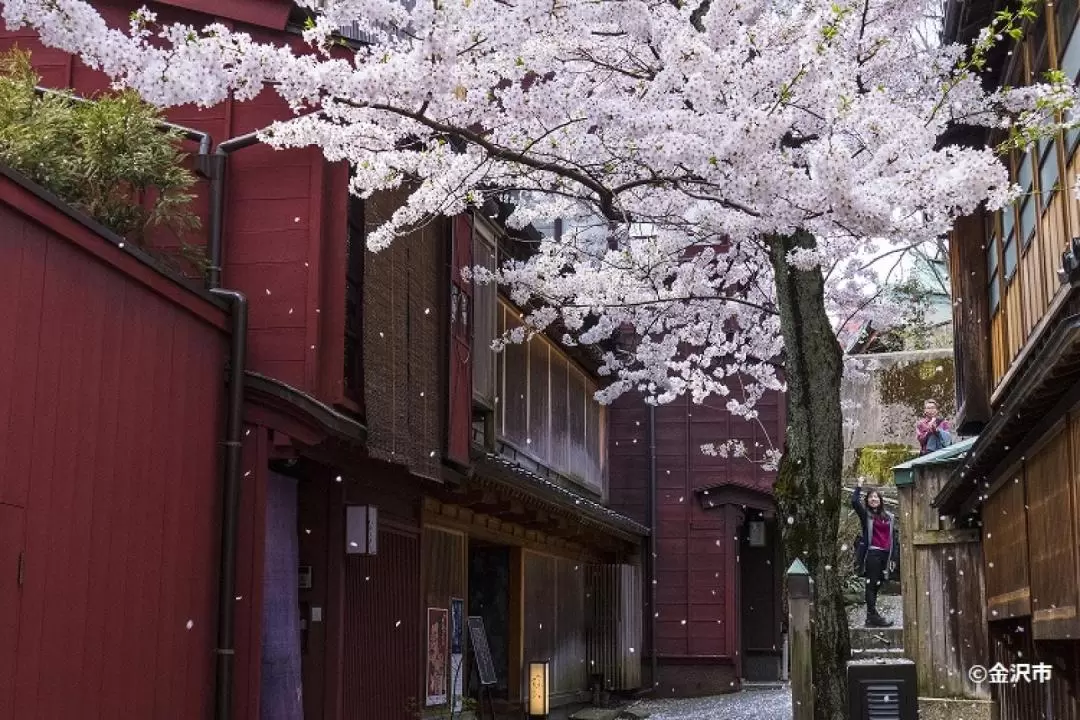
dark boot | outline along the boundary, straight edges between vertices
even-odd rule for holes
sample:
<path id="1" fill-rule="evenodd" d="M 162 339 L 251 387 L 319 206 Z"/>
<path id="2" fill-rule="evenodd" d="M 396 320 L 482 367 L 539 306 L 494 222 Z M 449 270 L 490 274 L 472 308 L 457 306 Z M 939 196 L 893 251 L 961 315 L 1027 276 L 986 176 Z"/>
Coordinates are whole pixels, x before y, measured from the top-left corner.
<path id="1" fill-rule="evenodd" d="M 866 627 L 876 627 L 881 628 L 890 627 L 893 625 L 892 621 L 887 620 L 875 611 L 872 612 L 868 611 L 866 622 Z"/>

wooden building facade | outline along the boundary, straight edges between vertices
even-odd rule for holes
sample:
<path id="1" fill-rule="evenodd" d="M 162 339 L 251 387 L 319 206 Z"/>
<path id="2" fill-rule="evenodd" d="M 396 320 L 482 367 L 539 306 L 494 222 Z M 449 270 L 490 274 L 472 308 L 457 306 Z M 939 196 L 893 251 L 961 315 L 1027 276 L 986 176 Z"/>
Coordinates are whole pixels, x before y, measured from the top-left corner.
<path id="1" fill-rule="evenodd" d="M 430 643 L 430 618 L 455 611 L 484 617 L 498 673 L 497 698 L 504 711 L 520 711 L 526 663 L 541 658 L 552 662 L 553 702 L 563 712 L 590 698 L 594 687 L 626 692 L 640 687 L 642 525 L 607 508 L 606 415 L 595 399 L 595 365 L 542 336 L 498 354 L 490 350 L 493 335 L 519 322 L 519 312 L 492 287 L 467 282 L 460 269 L 523 247 L 505 235 L 496 211 L 431 222 L 376 254 L 364 251 L 364 236 L 402 202 L 391 193 L 360 201 L 347 193 L 348 169 L 311 150 L 275 151 L 243 137 L 292 113 L 269 89 L 252 101 L 170 109 L 168 120 L 204 134 L 211 149 L 241 137 L 215 161 L 190 144 L 192 166 L 206 171 L 194 201 L 204 229 L 183 240 L 205 245 L 214 172 L 224 181 L 221 284 L 248 297 L 239 527 L 236 554 L 234 717 L 402 719 L 442 714 L 457 678 L 450 643 L 437 654 Z M 212 717 L 222 465 L 229 315 L 222 302 L 147 260 L 116 277 L 73 268 L 63 253 L 89 231 L 66 224 L 51 237 L 41 219 L 22 236 L 7 229 L 26 225 L 33 193 L 0 179 L 4 192 L 1 273 L 11 299 L 0 312 L 0 326 L 40 340 L 0 351 L 0 416 L 8 421 L 1 447 L 15 473 L 0 480 L 0 562 L 26 572 L 24 585 L 0 584 L 0 719 L 69 716 L 68 707 L 139 708 L 138 717 Z M 290 3 L 268 0 L 225 4 L 174 0 L 154 4 L 162 21 L 224 22 L 259 39 L 300 43 Z M 45 84 L 90 97 L 109 83 L 77 60 L 0 26 L 0 48 L 25 47 Z M 367 508 L 375 517 L 375 554 L 351 552 L 350 508 Z M 129 263 L 139 250 L 97 237 L 96 264 Z M 124 25 L 135 3 L 95 4 L 112 21 Z M 130 371 L 75 383 L 104 362 Z M 102 625 L 104 617 L 132 618 L 119 632 Z M 95 408 L 88 393 L 95 388 L 115 403 Z M 161 235 L 150 242 L 166 252 L 180 239 Z M 122 314 L 110 317 L 105 308 L 128 297 Z M 92 363 L 80 367 L 75 347 L 88 349 Z M 92 499 L 93 515 L 78 511 Z M 473 677 L 459 678 L 467 694 Z"/>
<path id="2" fill-rule="evenodd" d="M 476 265 L 493 270 L 507 256 L 528 252 L 528 239 L 510 236 L 499 220 L 507 208 L 493 204 L 454 219 L 451 239 L 449 383 L 447 457 L 463 479 L 428 493 L 424 503 L 424 590 L 427 606 L 439 611 L 462 601 L 468 614 L 483 618 L 496 674 L 493 694 L 500 709 L 516 717 L 523 711 L 529 661 L 550 660 L 553 716 L 564 716 L 593 697 L 594 690 L 625 692 L 640 689 L 642 540 L 648 529 L 607 507 L 607 410 L 597 402 L 596 361 L 586 352 L 570 353 L 546 333 L 534 333 L 522 344 L 509 344 L 498 354 L 491 349 L 494 339 L 522 325 L 522 312 L 491 283 L 468 282 L 463 269 Z M 476 683 L 467 662 L 462 686 Z"/>
<path id="3" fill-rule="evenodd" d="M 660 696 L 691 696 L 740 690 L 744 681 L 776 681 L 782 677 L 783 629 L 780 539 L 772 491 L 775 475 L 747 459 L 712 457 L 701 452 L 701 445 L 733 437 L 752 450 L 782 443 L 786 422 L 782 395 L 768 392 L 758 404 L 761 426 L 736 418 L 708 401 L 699 405 L 684 397 L 651 409 L 640 397 L 624 396 L 610 408 L 610 506 L 647 525 L 655 518 L 646 584 L 645 665 Z"/>
<path id="4" fill-rule="evenodd" d="M 1080 711 L 1080 614 L 1080 380 L 1080 296 L 1077 273 L 1063 269 L 1063 254 L 1080 248 L 1080 204 L 1072 187 L 1080 163 L 1076 153 L 1080 132 L 1071 131 L 1040 141 L 1036 147 L 1008 158 L 1013 179 L 1025 190 L 1015 203 L 995 214 L 983 212 L 957 222 L 951 240 L 959 425 L 962 434 L 979 434 L 966 457 L 933 499 L 934 510 L 957 528 L 980 528 L 985 593 L 978 608 L 958 597 L 955 612 L 986 614 L 989 642 L 987 663 L 1045 662 L 1054 666 L 1051 683 L 992 686 L 1002 718 L 1054 717 L 1075 719 Z M 1071 81 L 1080 78 L 1080 37 L 1077 2 L 1039 4 L 1038 15 L 1021 41 L 1003 46 L 990 63 L 988 80 L 1000 85 L 1022 86 L 1035 81 L 1045 70 L 1061 70 Z M 979 2 L 962 12 L 958 3 L 947 14 L 947 30 L 955 36 L 959 27 L 981 27 L 994 8 Z"/>
<path id="5" fill-rule="evenodd" d="M 0 169 L 0 331 L 5 339 L 0 350 L 0 667 L 0 718 L 123 716 L 174 718 L 206 717 L 211 708 L 217 605 L 217 530 L 220 501 L 219 443 L 224 432 L 222 369 L 228 355 L 229 309 L 208 294 L 192 291 L 159 272 L 142 253 L 122 249 L 122 240 L 19 177 Z M 252 588 L 242 581 L 237 592 L 250 597 Z"/>

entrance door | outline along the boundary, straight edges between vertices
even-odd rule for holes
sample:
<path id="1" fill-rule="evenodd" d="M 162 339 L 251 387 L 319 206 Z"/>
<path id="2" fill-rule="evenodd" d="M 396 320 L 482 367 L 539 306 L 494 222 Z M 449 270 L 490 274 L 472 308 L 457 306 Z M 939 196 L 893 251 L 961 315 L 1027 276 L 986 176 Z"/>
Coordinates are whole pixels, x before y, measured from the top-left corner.
<path id="1" fill-rule="evenodd" d="M 740 545 L 739 571 L 741 611 L 741 648 L 744 680 L 752 682 L 767 682 L 780 680 L 782 655 L 780 621 L 779 529 L 774 520 L 765 520 L 759 511 L 747 510 Z"/>
<path id="2" fill-rule="evenodd" d="M 22 589 L 23 555 L 25 550 L 24 537 L 24 509 L 12 505 L 0 504 L 0 720 L 14 719 L 14 689 Z"/>

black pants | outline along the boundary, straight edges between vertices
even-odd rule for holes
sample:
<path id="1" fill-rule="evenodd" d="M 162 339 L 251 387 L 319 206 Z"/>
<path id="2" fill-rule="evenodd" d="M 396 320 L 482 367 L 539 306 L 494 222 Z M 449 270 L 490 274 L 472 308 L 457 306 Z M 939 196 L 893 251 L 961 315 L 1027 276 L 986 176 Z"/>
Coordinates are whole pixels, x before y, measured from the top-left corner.
<path id="1" fill-rule="evenodd" d="M 876 603 L 878 592 L 884 580 L 889 556 L 887 551 L 876 549 L 868 549 L 866 559 L 866 574 L 865 599 L 868 616 L 877 614 Z"/>

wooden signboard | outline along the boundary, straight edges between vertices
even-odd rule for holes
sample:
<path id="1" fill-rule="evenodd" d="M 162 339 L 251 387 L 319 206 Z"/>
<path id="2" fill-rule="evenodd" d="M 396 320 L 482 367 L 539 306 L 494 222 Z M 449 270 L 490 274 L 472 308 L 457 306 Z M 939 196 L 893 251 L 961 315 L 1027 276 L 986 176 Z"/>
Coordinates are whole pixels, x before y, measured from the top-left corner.
<path id="1" fill-rule="evenodd" d="M 497 680 L 482 617 L 478 616 L 469 616 L 468 623 L 473 653 L 476 661 L 481 686 L 488 686 L 496 684 Z"/>

